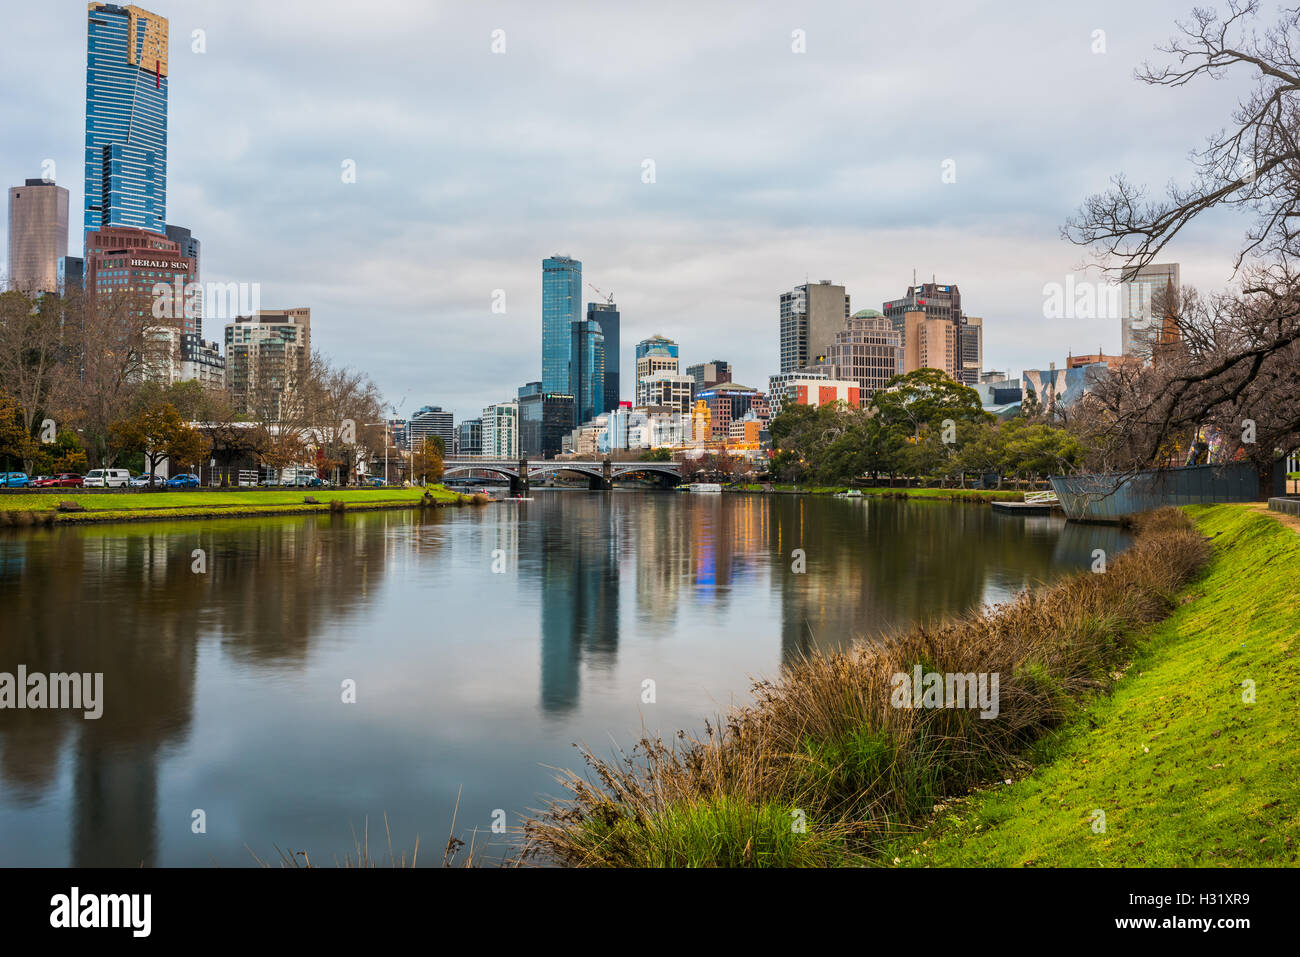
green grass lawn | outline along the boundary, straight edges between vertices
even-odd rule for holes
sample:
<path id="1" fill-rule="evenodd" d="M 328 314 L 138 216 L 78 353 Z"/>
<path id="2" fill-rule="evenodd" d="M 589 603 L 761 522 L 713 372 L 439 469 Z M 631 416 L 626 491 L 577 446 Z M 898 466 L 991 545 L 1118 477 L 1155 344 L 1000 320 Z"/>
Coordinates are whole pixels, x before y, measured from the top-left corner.
<path id="1" fill-rule="evenodd" d="M 292 489 L 229 491 L 199 489 L 175 491 L 98 494 L 69 489 L 52 493 L 0 494 L 0 512 L 22 512 L 45 513 L 56 510 L 60 502 L 72 501 L 86 508 L 85 512 L 60 513 L 58 521 L 91 521 L 155 517 L 192 517 L 239 513 L 274 514 L 288 510 L 313 509 L 327 511 L 331 501 L 341 501 L 350 508 L 383 507 L 418 503 L 426 490 L 418 488 L 330 489 L 304 487 Z M 452 502 L 461 497 L 458 493 L 440 486 L 430 486 L 428 490 L 437 502 Z M 321 505 L 311 506 L 303 503 L 307 496 L 316 499 Z"/>
<path id="2" fill-rule="evenodd" d="M 1181 608 L 1154 627 L 1111 697 L 1094 700 L 1083 718 L 1040 746 L 1032 761 L 1038 767 L 1023 778 L 949 803 L 923 832 L 896 845 L 886 859 L 904 866 L 1288 866 L 1296 864 L 1300 831 L 1300 789 L 1296 785 L 1300 751 L 1300 670 L 1295 659 L 1300 617 L 1300 534 L 1258 507 L 1222 505 L 1188 507 L 1200 530 L 1214 541 L 1215 553 L 1206 575 L 1183 593 Z M 1243 701 L 1245 681 L 1254 682 L 1255 703 Z M 1104 812 L 1104 832 L 1095 832 L 1097 810 Z"/>

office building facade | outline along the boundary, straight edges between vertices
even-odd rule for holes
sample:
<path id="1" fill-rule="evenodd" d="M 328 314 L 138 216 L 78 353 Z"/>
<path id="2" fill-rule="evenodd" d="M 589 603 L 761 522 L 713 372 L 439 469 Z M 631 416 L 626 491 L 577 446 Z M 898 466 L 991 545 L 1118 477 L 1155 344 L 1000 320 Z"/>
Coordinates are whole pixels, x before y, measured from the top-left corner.
<path id="1" fill-rule="evenodd" d="M 531 458 L 552 458 L 561 451 L 565 436 L 571 432 L 575 418 L 575 396 L 563 393 L 545 393 L 538 390 L 525 393 L 521 390 L 518 400 L 518 429 L 520 454 Z"/>
<path id="2" fill-rule="evenodd" d="M 779 302 L 780 332 L 780 372 L 789 372 L 822 361 L 833 341 L 835 333 L 841 330 L 850 315 L 850 298 L 843 285 L 836 285 L 830 280 L 822 280 L 816 283 L 807 283 L 780 295 Z"/>
<path id="3" fill-rule="evenodd" d="M 482 421 L 479 417 L 463 421 L 456 427 L 456 455 L 475 456 L 482 454 Z"/>
<path id="4" fill-rule="evenodd" d="M 67 256 L 68 232 L 69 193 L 67 189 L 41 179 L 27 179 L 24 185 L 10 188 L 8 194 L 8 279 L 10 287 L 31 295 L 59 290 L 59 261 Z"/>
<path id="5" fill-rule="evenodd" d="M 687 415 L 692 407 L 695 395 L 695 379 L 691 376 L 668 372 L 658 372 L 644 378 L 641 382 L 644 402 L 638 404 L 644 407 L 666 408 Z"/>
<path id="6" fill-rule="evenodd" d="M 620 325 L 621 317 L 616 305 L 611 300 L 603 303 L 588 303 L 586 318 L 590 321 L 597 322 L 604 337 L 604 377 L 603 394 L 599 411 L 609 411 L 618 407 L 620 399 L 620 364 L 621 360 L 620 343 Z"/>
<path id="7" fill-rule="evenodd" d="M 661 336 L 656 335 L 639 343 L 636 348 L 636 375 L 635 406 L 650 405 L 645 380 L 652 376 L 666 373 L 674 375 L 679 373 L 678 343 Z"/>
<path id="8" fill-rule="evenodd" d="M 91 2 L 88 10 L 85 153 L 84 230 L 88 232 L 108 227 L 133 227 L 161 234 L 165 232 L 167 176 L 168 69 L 168 20 L 135 6 Z"/>
<path id="9" fill-rule="evenodd" d="M 964 317 L 960 335 L 960 343 L 962 363 L 962 381 L 965 385 L 972 386 L 978 384 L 983 362 L 983 322 L 981 317 Z"/>
<path id="10" fill-rule="evenodd" d="M 582 262 L 566 256 L 557 255 L 543 260 L 542 328 L 542 378 L 543 392 L 565 393 L 569 387 L 569 366 L 572 322 L 581 320 Z"/>
<path id="11" fill-rule="evenodd" d="M 174 325 L 184 334 L 199 336 L 202 332 L 198 297 L 185 296 L 185 288 L 191 281 L 194 263 L 180 251 L 178 244 L 158 233 L 131 227 L 106 227 L 86 234 L 86 253 L 84 271 L 84 287 L 88 305 L 104 315 L 122 314 L 154 318 L 157 325 Z"/>
<path id="12" fill-rule="evenodd" d="M 571 331 L 568 393 L 574 396 L 575 425 L 580 425 L 591 420 L 602 411 L 605 395 L 605 340 L 599 323 L 588 319 L 579 319 L 571 323 Z"/>
<path id="13" fill-rule="evenodd" d="M 965 375 L 961 335 L 965 317 L 962 311 L 961 295 L 957 285 L 940 284 L 932 282 L 911 285 L 904 297 L 884 303 L 883 311 L 901 337 L 905 351 L 904 372 L 912 372 L 922 368 L 939 369 L 958 382 L 965 382 Z"/>
<path id="14" fill-rule="evenodd" d="M 688 366 L 685 373 L 693 378 L 696 391 L 700 391 L 731 379 L 731 367 L 729 363 L 722 360 L 715 359 L 705 363 Z"/>
<path id="15" fill-rule="evenodd" d="M 875 391 L 883 388 L 895 376 L 904 371 L 904 349 L 901 336 L 895 331 L 892 323 L 876 310 L 862 310 L 847 320 L 844 329 L 836 333 L 827 358 L 828 373 L 835 378 L 857 383 L 859 397 L 864 404 Z"/>

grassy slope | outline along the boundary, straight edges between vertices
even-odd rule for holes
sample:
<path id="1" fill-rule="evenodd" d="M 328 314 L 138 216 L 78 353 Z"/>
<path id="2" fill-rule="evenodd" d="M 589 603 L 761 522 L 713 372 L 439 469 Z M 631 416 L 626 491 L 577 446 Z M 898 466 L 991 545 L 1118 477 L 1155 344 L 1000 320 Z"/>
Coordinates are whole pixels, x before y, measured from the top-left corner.
<path id="1" fill-rule="evenodd" d="M 0 512 L 50 512 L 62 501 L 74 501 L 86 508 L 87 512 L 60 514 L 57 521 L 111 520 L 151 517 L 189 517 L 228 514 L 274 514 L 288 510 L 328 510 L 330 501 L 342 501 L 350 508 L 383 507 L 418 503 L 425 490 L 417 488 L 396 488 L 340 490 L 303 488 L 283 491 L 221 491 L 199 490 L 110 494 L 80 493 L 74 490 L 53 494 L 41 493 L 0 495 Z M 456 492 L 437 486 L 428 489 L 436 501 L 454 501 L 460 496 Z M 312 497 L 322 504 L 313 506 L 303 504 L 304 497 Z"/>
<path id="2" fill-rule="evenodd" d="M 1295 703 L 1300 694 L 1300 672 L 1295 657 L 1300 618 L 1300 536 L 1264 511 L 1239 506 L 1189 507 L 1201 531 L 1215 540 L 1215 556 L 1205 577 L 1186 591 L 1182 608 L 1150 630 L 1149 640 L 1111 697 L 1094 702 L 1085 719 L 1043 746 L 1044 763 L 1025 779 L 953 803 L 926 832 L 897 846 L 892 857 L 904 866 L 1137 866 L 1294 865 L 1300 840 L 1300 792 L 1295 783 L 1300 720 Z M 1106 833 L 1094 834 L 1089 820 L 1095 808 L 1106 812 Z M 1241 683 L 1248 678 L 1256 683 L 1256 703 L 1243 704 Z"/>

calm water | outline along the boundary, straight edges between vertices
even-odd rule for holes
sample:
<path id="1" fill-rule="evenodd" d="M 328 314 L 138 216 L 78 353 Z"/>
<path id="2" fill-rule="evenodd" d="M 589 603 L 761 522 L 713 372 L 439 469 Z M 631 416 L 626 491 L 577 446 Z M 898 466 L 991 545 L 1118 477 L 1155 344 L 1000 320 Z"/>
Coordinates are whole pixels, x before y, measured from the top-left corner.
<path id="1" fill-rule="evenodd" d="M 750 676 L 772 676 L 799 654 L 1008 598 L 1021 588 L 1090 565 L 1094 547 L 1118 552 L 1128 541 L 1117 529 L 995 515 L 986 505 L 637 492 L 592 493 L 537 490 L 533 502 L 470 509 L 61 529 L 0 534 L 0 673 L 103 672 L 104 716 L 86 721 L 79 711 L 0 710 L 0 865 L 242 865 L 276 857 L 272 845 L 308 850 L 317 865 L 344 857 L 369 816 L 373 836 L 387 813 L 397 850 L 421 837 L 422 859 L 435 863 L 461 792 L 457 832 L 490 832 L 495 808 L 506 811 L 508 825 L 558 791 L 548 766 L 578 766 L 577 740 L 605 751 L 634 742 L 642 726 L 670 734 L 747 697 Z M 195 548 L 207 552 L 207 573 L 191 571 Z M 655 681 L 656 703 L 640 703 L 644 679 Z M 793 574 L 791 552 L 806 552 L 806 574 Z M 356 681 L 356 703 L 343 703 L 342 682 Z M 196 808 L 206 815 L 206 834 L 191 832 Z"/>

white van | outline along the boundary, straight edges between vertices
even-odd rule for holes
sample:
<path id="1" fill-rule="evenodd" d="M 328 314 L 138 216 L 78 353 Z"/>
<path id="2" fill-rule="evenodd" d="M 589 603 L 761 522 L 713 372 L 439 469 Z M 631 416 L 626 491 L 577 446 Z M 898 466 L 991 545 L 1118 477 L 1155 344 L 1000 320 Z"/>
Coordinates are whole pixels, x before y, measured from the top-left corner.
<path id="1" fill-rule="evenodd" d="M 85 476 L 83 487 L 92 488 L 90 487 L 112 488 L 129 486 L 130 480 L 130 471 L 125 469 L 97 469 L 89 471 Z"/>

